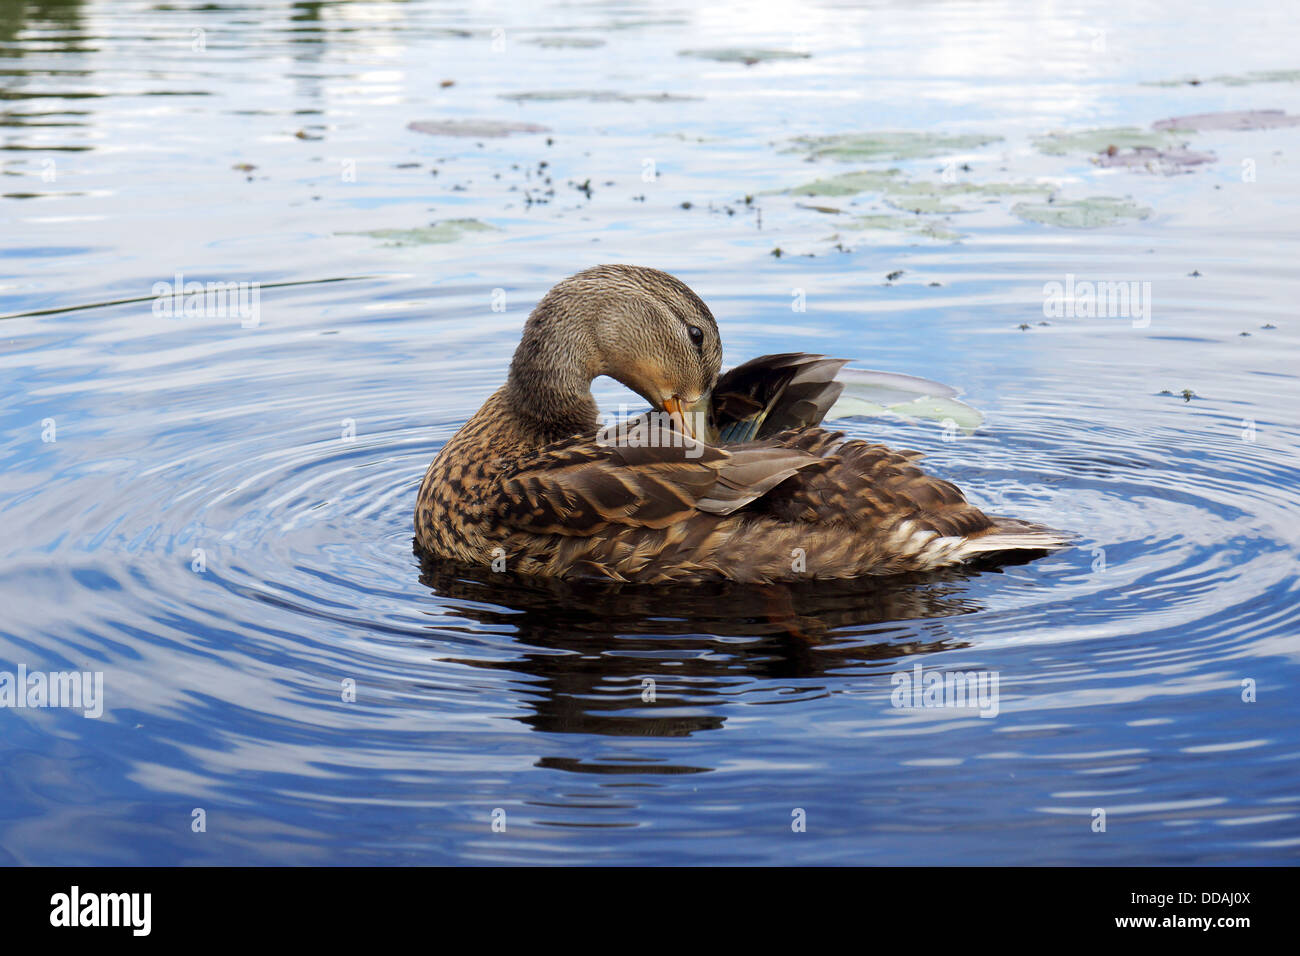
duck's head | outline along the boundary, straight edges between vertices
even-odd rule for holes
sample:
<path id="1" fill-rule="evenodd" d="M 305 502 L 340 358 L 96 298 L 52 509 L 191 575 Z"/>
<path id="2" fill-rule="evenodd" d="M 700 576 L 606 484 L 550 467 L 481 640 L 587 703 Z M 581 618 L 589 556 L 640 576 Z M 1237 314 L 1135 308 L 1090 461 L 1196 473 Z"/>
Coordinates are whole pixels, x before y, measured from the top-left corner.
<path id="1" fill-rule="evenodd" d="M 716 322 L 706 304 L 677 278 L 652 268 L 605 264 L 585 270 L 553 286 L 530 315 L 511 366 L 510 383 L 517 402 L 527 402 L 529 415 L 545 420 L 553 414 L 558 424 L 571 416 L 574 402 L 590 402 L 590 382 L 599 375 L 608 375 L 626 385 L 659 410 L 669 413 L 693 436 L 721 367 L 721 345 Z"/>

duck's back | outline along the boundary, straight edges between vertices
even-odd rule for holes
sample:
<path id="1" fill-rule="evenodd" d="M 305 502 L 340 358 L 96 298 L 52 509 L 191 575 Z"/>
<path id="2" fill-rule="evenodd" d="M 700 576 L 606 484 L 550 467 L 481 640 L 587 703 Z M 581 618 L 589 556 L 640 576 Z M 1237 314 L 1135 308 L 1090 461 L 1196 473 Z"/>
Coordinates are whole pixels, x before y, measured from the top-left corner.
<path id="1" fill-rule="evenodd" d="M 926 474 L 915 463 L 920 453 L 894 450 L 824 429 L 818 425 L 840 391 L 834 377 L 844 362 L 820 356 L 791 354 L 759 358 L 734 369 L 717 382 L 709 431 L 717 446 L 613 448 L 590 432 L 532 448 L 503 418 L 494 397 L 444 448 L 427 472 L 416 510 L 417 541 L 441 556 L 528 574 L 651 582 L 726 578 L 742 581 L 801 580 L 927 570 L 1002 551 L 1044 551 L 1064 546 L 1067 538 L 1047 528 L 987 515 L 969 503 L 953 484 Z"/>

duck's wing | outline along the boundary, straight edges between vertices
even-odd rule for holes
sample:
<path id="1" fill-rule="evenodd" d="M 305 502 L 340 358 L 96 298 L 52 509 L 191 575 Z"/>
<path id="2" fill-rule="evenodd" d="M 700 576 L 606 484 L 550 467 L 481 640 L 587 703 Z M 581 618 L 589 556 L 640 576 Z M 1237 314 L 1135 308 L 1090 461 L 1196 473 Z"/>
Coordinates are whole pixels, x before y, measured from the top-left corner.
<path id="1" fill-rule="evenodd" d="M 1028 522 L 988 514 L 968 502 L 962 492 L 952 483 L 924 472 L 914 461 L 921 455 L 855 439 L 845 440 L 843 434 L 817 427 L 791 429 L 773 440 L 821 457 L 827 467 L 806 469 L 755 504 L 756 509 L 786 521 L 851 527 L 863 551 L 877 550 L 885 558 L 905 563 L 915 558 L 921 568 L 927 560 L 963 560 L 980 554 L 1014 551 L 1049 551 L 1068 546 L 1075 539 L 1071 534 Z"/>
<path id="2" fill-rule="evenodd" d="M 825 468 L 809 470 L 764 499 L 757 507 L 788 522 L 841 523 L 875 535 L 902 521 L 915 522 L 917 527 L 945 535 L 968 535 L 990 529 L 994 521 L 970 503 L 953 483 L 926 473 L 915 463 L 921 454 L 855 439 L 846 439 L 842 432 L 807 427 L 783 431 L 774 441 L 816 456 L 826 462 Z"/>
<path id="3" fill-rule="evenodd" d="M 844 418 L 895 414 L 910 418 L 935 420 L 970 433 L 984 421 L 981 412 L 957 398 L 957 390 L 943 383 L 900 373 L 845 367 L 848 361 L 810 353 L 785 353 L 755 358 L 724 373 L 715 387 L 710 409 L 710 439 L 726 445 L 770 437 L 782 430 Z"/>
<path id="4" fill-rule="evenodd" d="M 788 428 L 819 424 L 841 393 L 844 385 L 834 380 L 848 360 L 807 353 L 782 353 L 753 359 L 730 370 L 719 379 L 713 391 L 709 436 L 724 444 L 748 442 L 764 439 Z"/>
<path id="5" fill-rule="evenodd" d="M 589 535 L 611 527 L 664 527 L 702 513 L 726 515 L 754 501 L 802 469 L 821 465 L 821 457 L 810 452 L 776 443 L 761 443 L 729 451 L 688 440 L 676 445 L 662 444 L 643 447 L 602 444 L 590 436 L 554 443 L 516 463 L 499 478 L 497 517 L 506 527 L 537 534 Z"/>

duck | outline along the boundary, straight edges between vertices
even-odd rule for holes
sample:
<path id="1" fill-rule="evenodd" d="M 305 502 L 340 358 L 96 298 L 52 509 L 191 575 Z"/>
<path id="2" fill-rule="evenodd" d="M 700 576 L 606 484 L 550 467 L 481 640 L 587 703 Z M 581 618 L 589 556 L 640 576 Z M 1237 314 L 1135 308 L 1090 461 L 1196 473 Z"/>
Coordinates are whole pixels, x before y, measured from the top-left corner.
<path id="1" fill-rule="evenodd" d="M 723 580 L 761 584 L 923 572 L 987 558 L 1030 558 L 1068 546 L 1070 535 L 1031 522 L 985 514 L 949 481 L 928 474 L 916 464 L 922 454 L 844 435 L 820 424 L 844 386 L 834 379 L 848 361 L 800 351 L 757 357 L 723 373 L 719 327 L 709 307 L 681 280 L 656 268 L 600 264 L 568 277 L 549 290 L 527 317 L 505 381 L 438 452 L 422 479 L 414 514 L 415 550 L 435 559 L 520 575 L 657 584 Z M 602 424 L 590 383 L 599 376 L 615 378 L 652 407 L 645 415 Z"/>

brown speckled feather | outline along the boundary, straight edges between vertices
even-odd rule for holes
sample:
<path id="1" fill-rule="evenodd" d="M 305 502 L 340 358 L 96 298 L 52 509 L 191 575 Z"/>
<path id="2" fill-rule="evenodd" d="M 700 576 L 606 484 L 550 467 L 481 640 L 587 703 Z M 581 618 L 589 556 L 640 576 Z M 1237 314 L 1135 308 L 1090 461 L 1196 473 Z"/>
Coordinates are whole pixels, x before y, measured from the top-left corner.
<path id="1" fill-rule="evenodd" d="M 703 445 L 646 447 L 608 447 L 597 443 L 592 435 L 552 444 L 516 462 L 501 474 L 495 495 L 499 503 L 496 515 L 504 526 L 531 533 L 588 536 L 607 529 L 661 528 L 690 519 L 700 512 L 729 513 L 747 504 L 801 469 L 819 462 L 814 455 L 773 442 L 724 450 Z"/>

